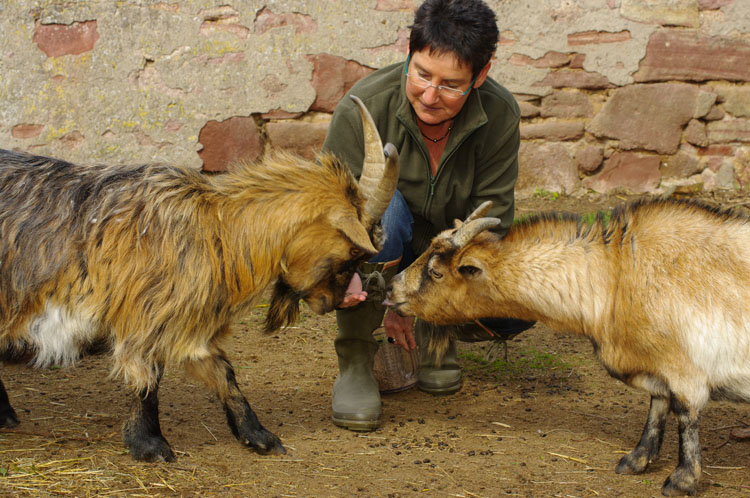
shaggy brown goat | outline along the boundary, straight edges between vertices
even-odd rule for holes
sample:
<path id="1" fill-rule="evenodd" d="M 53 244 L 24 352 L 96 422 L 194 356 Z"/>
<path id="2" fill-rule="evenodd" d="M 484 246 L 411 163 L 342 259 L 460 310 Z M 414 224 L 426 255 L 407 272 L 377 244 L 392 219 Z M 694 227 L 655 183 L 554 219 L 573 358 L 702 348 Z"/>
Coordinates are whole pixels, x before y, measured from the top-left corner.
<path id="1" fill-rule="evenodd" d="M 663 495 L 696 494 L 701 472 L 698 420 L 700 411 L 710 399 L 750 402 L 750 219 L 691 202 L 663 201 L 638 202 L 614 211 L 608 223 L 601 217 L 591 226 L 570 215 L 547 214 L 514 225 L 503 240 L 487 230 L 501 221 L 482 217 L 483 205 L 462 225 L 439 234 L 415 263 L 394 278 L 386 303 L 399 312 L 444 325 L 462 323 L 479 318 L 504 316 L 539 321 L 557 330 L 582 334 L 592 341 L 597 356 L 612 376 L 651 395 L 650 411 L 639 444 L 616 465 L 618 474 L 642 473 L 659 452 L 669 411 L 675 414 L 679 425 L 679 464 L 663 485 Z"/>
<path id="2" fill-rule="evenodd" d="M 394 191 L 398 176 L 397 150 L 389 143 L 383 151 L 377 131 L 362 103 L 358 99 L 365 128 L 365 165 L 358 185 L 347 167 L 328 154 L 314 162 L 281 153 L 256 164 L 240 164 L 225 174 L 205 175 L 191 168 L 162 165 L 84 167 L 59 160 L 0 150 L 0 351 L 24 351 L 34 356 L 34 365 L 70 364 L 94 341 L 106 340 L 111 346 L 114 363 L 113 374 L 123 377 L 134 397 L 131 412 L 123 428 L 124 441 L 135 460 L 174 461 L 174 454 L 159 427 L 157 390 L 166 364 L 182 366 L 214 391 L 224 406 L 229 426 L 239 440 L 259 452 L 284 453 L 280 440 L 262 426 L 236 383 L 233 369 L 222 347 L 234 318 L 250 311 L 268 286 L 275 285 L 265 329 L 271 331 L 295 320 L 301 298 L 317 313 L 327 313 L 340 303 L 355 268 L 378 251 L 383 239 L 378 223 Z M 0 382 L 0 427 L 13 427 L 19 421 Z"/>

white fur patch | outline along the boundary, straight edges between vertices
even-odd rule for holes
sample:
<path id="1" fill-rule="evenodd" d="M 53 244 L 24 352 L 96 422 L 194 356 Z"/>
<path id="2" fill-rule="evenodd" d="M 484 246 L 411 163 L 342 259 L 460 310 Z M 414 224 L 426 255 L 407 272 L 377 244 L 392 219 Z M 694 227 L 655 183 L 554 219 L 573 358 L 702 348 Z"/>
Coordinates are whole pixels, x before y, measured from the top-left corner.
<path id="1" fill-rule="evenodd" d="M 71 312 L 70 308 L 52 305 L 48 303 L 43 313 L 33 319 L 29 326 L 29 341 L 38 352 L 31 364 L 36 367 L 47 367 L 51 365 L 70 366 L 80 357 L 82 347 L 90 344 L 97 330 L 92 318 Z"/>
<path id="2" fill-rule="evenodd" d="M 719 398 L 727 397 L 736 401 L 742 399 L 750 402 L 750 329 L 741 316 L 735 316 L 718 307 L 710 312 L 698 313 L 689 313 L 685 316 L 683 340 L 694 364 L 706 378 L 710 391 Z"/>
<path id="3" fill-rule="evenodd" d="M 640 374 L 633 377 L 630 382 L 632 386 L 643 390 L 647 392 L 652 396 L 664 398 L 669 398 L 670 394 L 669 387 L 665 384 L 663 380 L 648 374 Z"/>

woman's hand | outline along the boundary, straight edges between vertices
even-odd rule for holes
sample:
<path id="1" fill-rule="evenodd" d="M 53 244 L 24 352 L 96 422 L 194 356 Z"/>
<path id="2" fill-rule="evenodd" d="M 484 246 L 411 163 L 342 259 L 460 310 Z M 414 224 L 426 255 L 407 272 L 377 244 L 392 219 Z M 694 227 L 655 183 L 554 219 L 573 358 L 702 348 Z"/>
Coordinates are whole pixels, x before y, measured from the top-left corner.
<path id="1" fill-rule="evenodd" d="M 410 352 L 416 348 L 416 342 L 413 333 L 413 329 L 414 317 L 403 317 L 389 309 L 385 313 L 383 324 L 387 337 L 406 350 Z M 346 308 L 354 306 L 364 301 L 367 296 L 367 292 L 362 290 L 362 282 L 358 273 L 355 273 L 352 278 L 347 288 L 344 298 L 338 308 Z"/>
<path id="2" fill-rule="evenodd" d="M 416 348 L 416 343 L 413 332 L 414 317 L 403 317 L 392 310 L 388 309 L 384 317 L 383 323 L 386 335 L 389 339 L 393 338 L 398 345 L 410 352 Z"/>
<path id="3" fill-rule="evenodd" d="M 352 277 L 346 291 L 344 298 L 338 307 L 341 308 L 346 308 L 354 306 L 364 301 L 367 296 L 367 292 L 362 290 L 362 282 L 359 274 L 355 272 Z"/>

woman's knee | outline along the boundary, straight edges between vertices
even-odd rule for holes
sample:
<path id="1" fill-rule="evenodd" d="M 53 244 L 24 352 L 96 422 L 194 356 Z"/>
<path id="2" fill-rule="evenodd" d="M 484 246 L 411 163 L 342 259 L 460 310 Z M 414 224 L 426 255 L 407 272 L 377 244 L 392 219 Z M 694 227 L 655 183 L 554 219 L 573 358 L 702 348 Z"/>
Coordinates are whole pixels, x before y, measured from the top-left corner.
<path id="1" fill-rule="evenodd" d="M 403 196 L 397 189 L 393 197 L 381 219 L 381 224 L 386 234 L 386 237 L 383 249 L 371 260 L 375 262 L 391 261 L 400 258 L 403 254 L 406 247 L 411 243 L 412 231 L 413 217 Z"/>

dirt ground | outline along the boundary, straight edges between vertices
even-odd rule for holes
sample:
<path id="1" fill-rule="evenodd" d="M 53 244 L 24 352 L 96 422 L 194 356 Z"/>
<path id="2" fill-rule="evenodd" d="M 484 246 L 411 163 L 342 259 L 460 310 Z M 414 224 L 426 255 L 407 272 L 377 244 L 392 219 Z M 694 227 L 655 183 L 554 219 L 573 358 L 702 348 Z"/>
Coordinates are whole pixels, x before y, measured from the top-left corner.
<path id="1" fill-rule="evenodd" d="M 372 433 L 354 433 L 335 427 L 330 420 L 330 391 L 338 369 L 332 343 L 335 332 L 334 314 L 318 317 L 306 311 L 298 324 L 271 336 L 260 333 L 265 308 L 261 306 L 238 323 L 230 351 L 240 384 L 265 427 L 280 437 L 288 450 L 285 456 L 260 456 L 238 444 L 226 425 L 222 408 L 203 387 L 177 371 L 168 371 L 160 389 L 161 426 L 179 458 L 174 464 L 135 463 L 124 450 L 120 430 L 129 404 L 121 384 L 108 378 L 109 364 L 107 356 L 86 357 L 73 369 L 32 370 L 22 365 L 4 365 L 1 376 L 22 423 L 13 430 L 0 430 L 0 494 L 28 497 L 66 496 L 337 497 L 547 497 L 659 497 L 662 484 L 677 463 L 676 423 L 670 420 L 662 454 L 642 476 L 619 476 L 613 471 L 618 459 L 636 445 L 648 410 L 648 396 L 610 378 L 594 358 L 589 341 L 536 326 L 508 343 L 506 362 L 502 347 L 490 352 L 486 344 L 458 344 L 464 375 L 464 387 L 454 396 L 434 397 L 414 389 L 383 396 L 383 427 Z M 702 417 L 700 428 L 704 470 L 699 496 L 750 497 L 750 443 L 731 440 L 731 429 L 750 425 L 750 405 L 711 403 Z M 518 204 L 518 215 L 544 210 L 591 212 L 627 201 L 625 196 L 565 198 L 541 194 Z M 747 210 L 749 199 L 737 193 L 703 200 Z"/>

